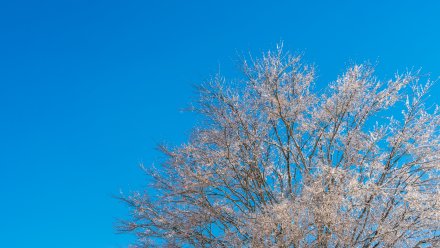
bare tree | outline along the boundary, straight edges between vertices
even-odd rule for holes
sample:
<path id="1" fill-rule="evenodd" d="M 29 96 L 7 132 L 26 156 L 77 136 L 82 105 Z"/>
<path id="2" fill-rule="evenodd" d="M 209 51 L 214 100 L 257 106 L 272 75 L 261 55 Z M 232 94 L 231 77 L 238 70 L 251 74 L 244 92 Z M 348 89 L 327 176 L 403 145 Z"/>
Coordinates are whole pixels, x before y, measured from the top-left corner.
<path id="1" fill-rule="evenodd" d="M 145 193 L 137 193 L 121 198 L 131 206 L 133 218 L 123 223 L 121 230 L 137 233 L 139 246 L 200 247 L 440 247 L 440 142 L 439 130 L 440 116 L 438 107 L 425 108 L 424 102 L 432 82 L 419 84 L 418 73 L 407 73 L 385 82 L 376 79 L 370 65 L 354 65 L 325 89 L 313 90 L 315 76 L 313 67 L 302 64 L 299 57 L 291 56 L 278 49 L 275 53 L 266 53 L 261 59 L 244 63 L 244 77 L 236 83 L 229 83 L 220 76 L 200 88 L 201 98 L 194 109 L 204 116 L 204 123 L 195 129 L 188 143 L 176 148 L 160 147 L 167 158 L 158 168 L 149 170 L 153 184 Z"/>

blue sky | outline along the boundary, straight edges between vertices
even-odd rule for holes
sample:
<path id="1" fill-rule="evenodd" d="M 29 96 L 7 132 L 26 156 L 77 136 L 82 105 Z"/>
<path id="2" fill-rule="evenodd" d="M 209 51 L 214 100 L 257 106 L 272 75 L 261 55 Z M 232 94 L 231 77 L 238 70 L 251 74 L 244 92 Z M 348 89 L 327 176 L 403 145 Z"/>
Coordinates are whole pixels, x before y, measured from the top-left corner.
<path id="1" fill-rule="evenodd" d="M 125 247 L 132 238 L 130 235 L 116 235 L 114 227 L 117 219 L 126 216 L 127 208 L 111 196 L 137 189 L 146 184 L 138 164 L 144 163 L 148 165 L 161 158 L 154 146 L 159 142 L 178 144 L 185 141 L 190 129 L 196 122 L 193 114 L 181 112 L 196 96 L 193 85 L 203 82 L 218 71 L 233 78 L 239 65 L 239 55 L 250 53 L 257 56 L 263 51 L 275 48 L 276 43 L 282 40 L 289 51 L 304 53 L 306 62 L 316 63 L 319 85 L 334 80 L 350 63 L 368 60 L 378 64 L 378 75 L 385 78 L 408 68 L 421 68 L 434 79 L 439 77 L 440 39 L 440 1 L 175 1 L 26 1 L 16 0 L 0 2 L 0 217 L 0 247 Z M 431 100 L 439 103 L 440 85 L 433 87 Z"/>

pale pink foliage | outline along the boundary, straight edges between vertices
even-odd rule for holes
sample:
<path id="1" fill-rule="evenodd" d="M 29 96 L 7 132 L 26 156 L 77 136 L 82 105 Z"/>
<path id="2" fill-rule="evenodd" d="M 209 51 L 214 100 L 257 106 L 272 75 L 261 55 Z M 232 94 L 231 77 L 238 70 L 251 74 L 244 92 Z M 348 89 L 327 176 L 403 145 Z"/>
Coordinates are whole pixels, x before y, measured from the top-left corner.
<path id="1" fill-rule="evenodd" d="M 303 65 L 298 57 L 293 57 L 278 50 L 274 53 L 268 53 L 261 59 L 244 65 L 245 77 L 235 86 L 218 76 L 200 89 L 201 97 L 195 109 L 205 117 L 205 123 L 196 130 L 187 144 L 171 149 L 161 147 L 168 159 L 158 168 L 150 171 L 155 185 L 145 194 L 135 194 L 124 198 L 133 208 L 133 219 L 125 223 L 123 230 L 136 232 L 142 245 L 215 247 L 440 247 L 440 226 L 439 161 L 440 155 L 439 108 L 428 111 L 423 103 L 431 83 L 420 86 L 418 77 L 408 73 L 383 83 L 373 76 L 373 67 L 366 65 L 355 65 L 324 90 L 313 90 L 315 75 L 313 67 Z"/>

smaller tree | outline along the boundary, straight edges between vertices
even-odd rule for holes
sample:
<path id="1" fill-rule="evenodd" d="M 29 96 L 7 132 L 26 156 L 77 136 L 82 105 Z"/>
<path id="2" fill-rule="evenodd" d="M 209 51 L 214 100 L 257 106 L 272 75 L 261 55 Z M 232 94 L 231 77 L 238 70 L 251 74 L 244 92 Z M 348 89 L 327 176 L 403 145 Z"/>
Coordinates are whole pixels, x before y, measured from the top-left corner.
<path id="1" fill-rule="evenodd" d="M 325 89 L 319 91 L 312 89 L 315 76 L 313 67 L 302 64 L 300 59 L 278 51 L 266 53 L 260 60 L 244 64 L 244 77 L 235 85 L 218 76 L 200 89 L 201 96 L 195 110 L 206 118 L 204 124 L 195 129 L 188 143 L 176 148 L 159 147 L 167 158 L 160 167 L 147 170 L 154 183 L 145 193 L 137 193 L 123 198 L 132 208 L 132 219 L 123 223 L 121 230 L 136 233 L 139 239 L 139 246 L 256 247 L 440 247 L 440 162 L 439 109 L 435 107 L 430 110 L 424 107 L 424 100 L 432 82 L 419 86 L 417 75 L 407 73 L 385 82 L 375 79 L 371 65 L 354 65 Z"/>

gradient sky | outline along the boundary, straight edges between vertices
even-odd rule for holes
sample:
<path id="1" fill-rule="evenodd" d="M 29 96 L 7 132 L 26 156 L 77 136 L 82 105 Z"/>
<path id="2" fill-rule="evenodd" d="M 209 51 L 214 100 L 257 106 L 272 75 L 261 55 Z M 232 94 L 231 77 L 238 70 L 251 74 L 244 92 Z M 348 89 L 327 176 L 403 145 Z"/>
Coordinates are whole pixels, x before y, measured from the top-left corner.
<path id="1" fill-rule="evenodd" d="M 0 218 L 0 246 L 10 248 L 21 247 L 82 247 L 126 247 L 132 236 L 115 234 L 116 219 L 126 216 L 127 208 L 111 196 L 141 188 L 145 184 L 144 177 L 138 165 L 144 162 L 147 166 L 161 157 L 154 147 L 159 142 L 178 144 L 186 140 L 189 130 L 195 123 L 194 115 L 181 112 L 196 96 L 193 85 L 203 82 L 219 71 L 227 77 L 234 77 L 239 64 L 239 55 L 250 53 L 257 56 L 283 39 L 285 48 L 293 52 L 302 52 L 307 62 L 317 64 L 318 84 L 324 84 L 332 80 L 353 62 L 370 61 L 377 64 L 378 76 L 389 78 L 397 71 L 420 67 L 434 79 L 439 78 L 440 40 L 440 1 L 266 1 L 110 1 L 83 1 L 79 0 L 49 1 L 27 1 L 16 0 L 0 2 Z M 440 84 L 433 88 L 431 100 L 440 103 Z"/>

